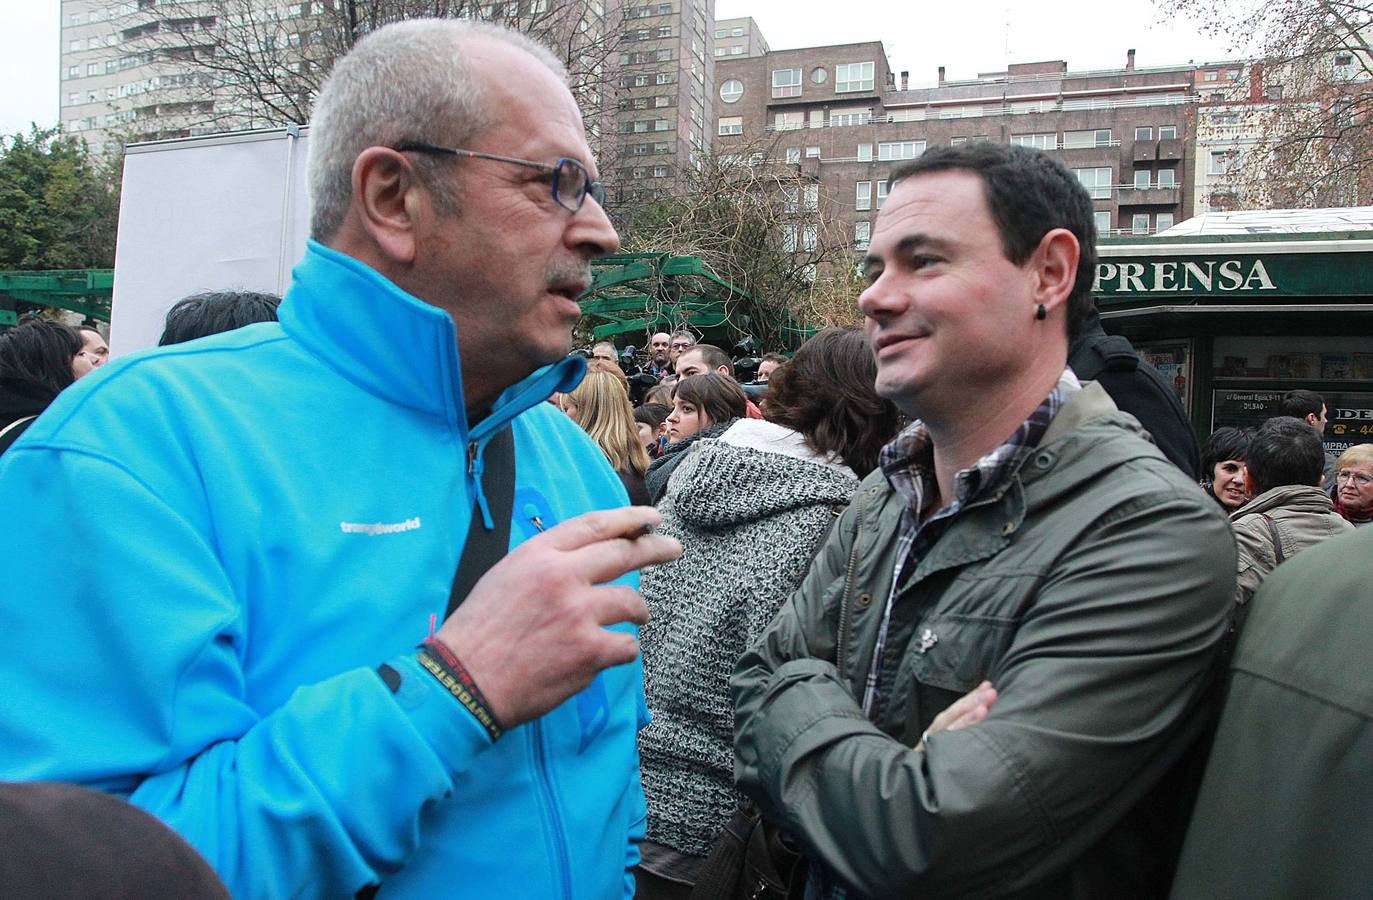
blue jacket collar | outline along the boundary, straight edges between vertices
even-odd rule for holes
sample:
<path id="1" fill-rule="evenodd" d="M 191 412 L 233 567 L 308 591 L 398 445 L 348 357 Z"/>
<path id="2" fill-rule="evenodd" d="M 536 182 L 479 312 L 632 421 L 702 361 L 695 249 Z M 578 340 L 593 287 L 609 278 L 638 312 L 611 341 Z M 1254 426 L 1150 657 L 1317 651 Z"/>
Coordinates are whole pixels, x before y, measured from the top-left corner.
<path id="1" fill-rule="evenodd" d="M 358 260 L 310 240 L 304 257 L 293 270 L 292 284 L 278 312 L 283 330 L 309 353 L 313 353 L 369 392 L 404 406 L 444 419 L 467 439 L 481 443 L 516 416 L 557 392 L 568 392 L 580 382 L 586 368 L 585 361 L 575 356 L 537 370 L 501 394 L 490 415 L 469 431 L 464 399 L 459 352 L 460 339 L 449 313 L 413 297 Z"/>

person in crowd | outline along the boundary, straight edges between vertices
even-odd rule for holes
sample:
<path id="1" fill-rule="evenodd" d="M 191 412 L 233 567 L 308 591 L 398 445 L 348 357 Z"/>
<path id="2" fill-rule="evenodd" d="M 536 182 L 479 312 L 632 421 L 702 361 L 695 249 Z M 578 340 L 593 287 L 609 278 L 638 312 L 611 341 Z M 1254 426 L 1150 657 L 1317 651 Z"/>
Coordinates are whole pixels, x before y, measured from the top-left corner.
<path id="1" fill-rule="evenodd" d="M 73 359 L 73 375 L 78 379 L 89 373 L 109 360 L 109 347 L 105 338 L 97 328 L 84 324 L 78 327 L 78 334 L 82 343 L 81 349 Z"/>
<path id="2" fill-rule="evenodd" d="M 1243 429 L 1227 426 L 1216 429 L 1208 438 L 1202 450 L 1201 463 L 1203 475 L 1207 480 L 1202 482 L 1203 489 L 1228 513 L 1240 508 L 1249 497 L 1245 475 L 1246 461 L 1251 437 L 1249 432 Z"/>
<path id="3" fill-rule="evenodd" d="M 117 797 L 77 785 L 44 782 L 0 783 L 0 897 L 75 900 L 82 898 L 134 898 L 141 900 L 230 900 L 223 884 L 201 856 L 175 832 L 153 816 Z"/>
<path id="4" fill-rule="evenodd" d="M 677 375 L 676 364 L 682 352 L 694 346 L 698 340 L 689 330 L 679 329 L 671 332 L 669 344 L 669 363 L 671 372 Z"/>
<path id="5" fill-rule="evenodd" d="M 1305 389 L 1295 389 L 1285 393 L 1279 405 L 1279 415 L 1298 418 L 1306 422 L 1323 441 L 1328 419 L 1328 408 L 1321 394 Z M 1325 451 L 1325 462 L 1323 473 L 1328 483 L 1333 479 L 1336 454 L 1330 451 Z"/>
<path id="6" fill-rule="evenodd" d="M 718 830 L 729 820 L 740 799 L 733 786 L 733 717 L 727 682 L 737 660 L 768 623 L 786 596 L 797 587 L 819 543 L 863 476 L 876 467 L 879 450 L 898 430 L 898 412 L 874 393 L 875 365 L 864 334 L 858 328 L 829 328 L 812 337 L 768 386 L 768 420 L 739 419 L 714 441 L 694 444 L 677 467 L 659 504 L 663 533 L 679 538 L 685 551 L 676 562 L 644 572 L 642 588 L 651 613 L 642 635 L 647 698 L 654 718 L 640 737 L 641 766 L 649 813 L 639 885 L 643 897 L 670 897 L 689 887 Z"/>
<path id="7" fill-rule="evenodd" d="M 1197 440 L 1186 412 L 1172 384 L 1152 365 L 1141 358 L 1127 338 L 1106 333 L 1094 304 L 1072 339 L 1069 350 L 1069 364 L 1080 381 L 1094 381 L 1102 385 L 1119 409 L 1134 416 L 1143 425 L 1165 456 L 1194 480 L 1206 474 L 1200 467 Z"/>
<path id="8" fill-rule="evenodd" d="M 666 420 L 673 410 L 670 405 L 655 403 L 646 403 L 634 409 L 634 415 L 638 437 L 651 459 L 657 459 L 667 443 L 667 427 Z"/>
<path id="9" fill-rule="evenodd" d="M 1336 512 L 1356 527 L 1361 527 L 1373 522 L 1373 444 L 1365 443 L 1349 447 L 1336 460 L 1334 475 Z"/>
<path id="10" fill-rule="evenodd" d="M 571 391 L 560 395 L 560 404 L 563 411 L 587 432 L 606 457 L 624 485 L 632 505 L 649 505 L 643 479 L 650 461 L 639 439 L 623 376 L 616 364 L 597 361 L 601 364 L 590 366 L 581 383 Z"/>
<path id="11" fill-rule="evenodd" d="M 275 322 L 281 298 L 274 294 L 250 291 L 208 291 L 191 295 L 178 301 L 169 309 L 158 345 L 168 346 L 262 322 Z"/>
<path id="12" fill-rule="evenodd" d="M 756 376 L 756 381 L 764 383 L 768 382 L 771 374 L 788 361 L 785 355 L 778 353 L 766 353 L 761 357 Z"/>
<path id="13" fill-rule="evenodd" d="M 734 366 L 729 354 L 715 345 L 698 343 L 680 354 L 676 363 L 676 373 L 680 379 L 696 374 L 713 373 L 734 378 Z"/>
<path id="14" fill-rule="evenodd" d="M 658 332 L 651 335 L 649 343 L 649 363 L 645 370 L 652 375 L 660 378 L 671 371 L 670 343 L 671 339 L 669 334 L 665 332 Z"/>
<path id="15" fill-rule="evenodd" d="M 617 363 L 618 357 L 618 352 L 614 344 L 608 341 L 601 341 L 594 344 L 591 351 L 591 359 L 602 360 L 613 364 Z"/>
<path id="16" fill-rule="evenodd" d="M 556 56 L 526 36 L 484 22 L 412 19 L 369 32 L 336 64 L 315 103 L 308 165 L 312 235 L 279 310 L 280 320 L 126 357 L 67 391 L 0 462 L 0 523 L 9 537 L 0 594 L 7 700 L 0 707 L 0 779 L 73 781 L 123 796 L 173 827 L 206 858 L 235 897 L 432 897 L 460 891 L 472 897 L 630 897 L 644 815 L 635 734 L 646 719 L 635 629 L 646 617 L 636 570 L 676 556 L 678 542 L 652 533 L 657 511 L 626 506 L 624 487 L 589 436 L 544 399 L 577 386 L 587 362 L 568 356 L 591 261 L 618 248 L 578 108 Z"/>
<path id="17" fill-rule="evenodd" d="M 1255 596 L 1232 661 L 1228 691 L 1170 894 L 1176 900 L 1247 900 L 1251 898 L 1338 898 L 1366 896 L 1373 881 L 1373 802 L 1373 696 L 1365 676 L 1369 635 L 1373 633 L 1373 593 L 1368 590 L 1367 560 L 1373 557 L 1373 528 L 1329 539 L 1299 554 L 1269 575 Z"/>
<path id="18" fill-rule="evenodd" d="M 665 375 L 659 383 L 646 392 L 644 398 L 644 404 L 651 404 L 667 406 L 670 410 L 673 404 L 672 395 L 678 379 L 673 375 Z"/>
<path id="19" fill-rule="evenodd" d="M 742 389 L 731 377 L 708 373 L 681 378 L 672 388 L 672 410 L 666 419 L 668 443 L 659 458 L 650 465 L 645 480 L 650 499 L 655 506 L 661 499 L 672 471 L 681 460 L 683 454 L 697 439 L 718 437 L 737 419 L 746 416 L 747 399 Z"/>
<path id="20" fill-rule="evenodd" d="M 1320 489 L 1324 457 L 1321 441 L 1306 422 L 1292 417 L 1273 417 L 1257 429 L 1249 443 L 1245 477 L 1250 500 L 1230 515 L 1239 548 L 1235 600 L 1238 605 L 1236 629 L 1240 628 L 1247 613 L 1246 606 L 1262 582 L 1275 567 L 1311 545 L 1353 529 L 1335 510 L 1329 496 Z"/>
<path id="21" fill-rule="evenodd" d="M 1096 383 L 1081 384 L 1066 363 L 1070 337 L 1091 308 L 1095 237 L 1091 200 L 1079 181 L 1053 157 L 1029 148 L 979 142 L 935 149 L 896 167 L 862 267 L 868 286 L 858 299 L 877 364 L 876 389 L 915 421 L 888 445 L 818 553 L 803 583 L 741 660 L 734 676 L 736 783 L 768 819 L 788 831 L 809 859 L 807 897 L 1032 895 L 1057 897 L 1158 896 L 1167 890 L 1214 697 L 1214 674 L 1233 602 L 1235 549 L 1229 524 Z M 986 681 L 998 692 L 993 708 L 973 727 L 927 734 L 938 712 Z"/>
<path id="22" fill-rule="evenodd" d="M 85 332 L 35 314 L 26 314 L 16 326 L 0 333 L 0 453 L 4 453 L 54 400 L 78 378 L 92 371 L 104 362 L 104 356 L 86 348 Z"/>
<path id="23" fill-rule="evenodd" d="M 683 351 L 676 363 L 677 378 L 685 378 L 696 374 L 711 373 L 734 379 L 735 373 L 733 362 L 728 353 L 714 345 L 698 343 L 689 349 Z M 745 395 L 746 416 L 750 418 L 762 419 L 761 408 Z"/>

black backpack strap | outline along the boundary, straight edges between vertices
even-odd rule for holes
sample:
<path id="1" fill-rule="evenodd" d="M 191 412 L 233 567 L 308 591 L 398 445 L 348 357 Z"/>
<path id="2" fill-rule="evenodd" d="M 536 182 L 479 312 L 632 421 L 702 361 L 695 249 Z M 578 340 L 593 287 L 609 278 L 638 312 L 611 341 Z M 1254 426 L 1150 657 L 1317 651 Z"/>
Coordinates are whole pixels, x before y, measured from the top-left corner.
<path id="1" fill-rule="evenodd" d="M 481 486 L 495 526 L 489 530 L 484 528 L 480 509 L 475 499 L 467 537 L 454 577 L 444 618 L 450 616 L 472 590 L 478 580 L 508 552 L 509 546 L 515 477 L 515 461 L 513 427 L 506 427 L 489 440 L 484 451 L 484 468 Z"/>

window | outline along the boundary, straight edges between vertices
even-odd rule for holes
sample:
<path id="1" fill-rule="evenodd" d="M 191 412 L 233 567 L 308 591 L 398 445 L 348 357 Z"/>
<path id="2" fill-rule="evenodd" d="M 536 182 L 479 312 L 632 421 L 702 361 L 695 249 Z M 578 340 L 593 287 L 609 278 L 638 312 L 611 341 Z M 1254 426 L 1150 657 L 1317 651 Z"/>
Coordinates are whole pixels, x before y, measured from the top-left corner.
<path id="1" fill-rule="evenodd" d="M 1230 80 L 1236 80 L 1240 78 L 1241 74 L 1241 69 L 1230 69 L 1226 71 L 1226 78 Z"/>
<path id="2" fill-rule="evenodd" d="M 68 94 L 68 99 L 67 101 L 69 105 L 78 104 L 80 101 L 80 96 L 79 92 L 72 92 Z"/>
<path id="3" fill-rule="evenodd" d="M 653 167 L 653 177 L 670 177 L 672 173 L 672 170 L 670 166 L 661 165 Z"/>
<path id="4" fill-rule="evenodd" d="M 809 184 L 804 187 L 804 209 L 811 211 L 818 210 L 819 188 L 819 184 Z"/>
<path id="5" fill-rule="evenodd" d="M 718 135 L 737 135 L 742 134 L 742 117 L 721 117 L 718 121 Z"/>
<path id="6" fill-rule="evenodd" d="M 776 112 L 774 118 L 774 129 L 778 131 L 793 130 L 804 128 L 804 113 L 800 111 L 792 112 Z"/>
<path id="7" fill-rule="evenodd" d="M 821 150 L 819 146 L 807 146 L 805 149 L 805 156 L 808 158 L 821 158 Z"/>
<path id="8" fill-rule="evenodd" d="M 888 194 L 888 180 L 877 181 L 877 195 L 876 204 L 878 209 L 881 209 Z"/>
<path id="9" fill-rule="evenodd" d="M 813 83 L 817 85 L 823 84 L 827 81 L 828 75 L 828 71 L 826 67 L 814 67 L 810 73 L 810 78 Z"/>
<path id="10" fill-rule="evenodd" d="M 88 63 L 86 69 L 86 74 L 89 76 L 94 76 L 100 74 L 101 66 L 99 63 Z"/>
<path id="11" fill-rule="evenodd" d="M 1074 174 L 1093 199 L 1109 199 L 1111 195 L 1112 177 L 1112 169 L 1108 167 L 1095 167 L 1091 168 L 1073 169 Z"/>
<path id="12" fill-rule="evenodd" d="M 801 151 L 799 147 L 788 147 L 786 150 L 786 162 L 789 164 L 799 164 L 801 160 Z"/>
<path id="13" fill-rule="evenodd" d="M 1108 234 L 1111 228 L 1111 215 L 1109 211 L 1094 212 L 1094 224 L 1099 235 Z"/>
<path id="14" fill-rule="evenodd" d="M 813 224 L 803 225 L 801 232 L 801 241 L 800 246 L 803 251 L 811 251 L 815 250 L 818 242 L 818 226 Z"/>
<path id="15" fill-rule="evenodd" d="M 1097 129 L 1093 130 L 1073 131 L 1064 132 L 1063 148 L 1068 149 L 1075 149 L 1110 146 L 1112 142 L 1112 131 L 1108 129 Z"/>
<path id="16" fill-rule="evenodd" d="M 669 84 L 673 82 L 673 73 L 657 73 L 655 76 L 655 84 L 661 85 L 665 84 Z"/>
<path id="17" fill-rule="evenodd" d="M 772 98 L 800 97 L 802 92 L 801 75 L 801 69 L 779 69 L 772 72 Z"/>
<path id="18" fill-rule="evenodd" d="M 1156 215 L 1156 231 L 1163 231 L 1173 226 L 1174 222 L 1174 215 L 1171 213 L 1160 213 Z"/>
<path id="19" fill-rule="evenodd" d="M 672 29 L 670 25 L 664 25 L 662 26 L 658 26 L 656 30 L 656 37 L 661 38 L 668 38 L 672 36 Z"/>
<path id="20" fill-rule="evenodd" d="M 854 229 L 854 249 L 859 250 L 865 250 L 869 247 L 871 228 L 871 223 L 867 221 L 855 222 Z"/>
<path id="21" fill-rule="evenodd" d="M 1013 134 L 1010 140 L 1011 144 L 1042 150 L 1052 150 L 1057 149 L 1057 133 L 1028 133 L 1026 134 Z"/>
<path id="22" fill-rule="evenodd" d="M 75 78 L 79 77 L 80 70 L 79 66 L 70 66 L 67 71 L 67 78 Z"/>
<path id="23" fill-rule="evenodd" d="M 1176 127 L 1171 125 L 1159 127 L 1159 140 L 1169 140 L 1176 139 Z"/>
<path id="24" fill-rule="evenodd" d="M 1264 91 L 1266 99 L 1271 100 L 1282 100 L 1284 87 L 1282 84 L 1271 84 L 1266 86 Z"/>
<path id="25" fill-rule="evenodd" d="M 1134 137 L 1135 141 L 1149 141 L 1153 139 L 1153 128 L 1150 126 L 1140 126 L 1135 128 Z"/>
<path id="26" fill-rule="evenodd" d="M 1209 70 L 1204 72 L 1203 76 L 1203 80 L 1207 82 L 1213 82 L 1218 80 L 1220 74 L 1215 70 Z"/>
<path id="27" fill-rule="evenodd" d="M 800 199 L 800 189 L 795 186 L 782 186 L 782 194 L 784 202 L 784 211 L 788 213 L 793 213 L 799 211 Z"/>
<path id="28" fill-rule="evenodd" d="M 717 46 L 714 50 L 714 55 L 717 57 L 722 57 L 728 54 L 728 48 L 720 46 Z"/>
<path id="29" fill-rule="evenodd" d="M 857 145 L 857 159 L 861 162 L 867 162 L 872 160 L 873 156 L 871 143 L 861 143 Z"/>
<path id="30" fill-rule="evenodd" d="M 1149 218 L 1148 214 L 1142 213 L 1140 214 L 1133 214 L 1132 219 L 1131 232 L 1134 234 L 1145 234 L 1149 233 Z"/>
<path id="31" fill-rule="evenodd" d="M 874 62 L 869 62 L 836 65 L 836 82 L 835 89 L 836 93 L 863 91 L 872 91 L 874 82 Z"/>
<path id="32" fill-rule="evenodd" d="M 1171 188 L 1176 187 L 1176 170 L 1172 168 L 1163 168 L 1158 171 L 1157 186 L 1161 188 Z"/>
<path id="33" fill-rule="evenodd" d="M 783 252 L 796 252 L 797 248 L 797 227 L 794 225 L 784 225 L 782 228 L 782 248 Z"/>
<path id="34" fill-rule="evenodd" d="M 81 42 L 79 39 L 70 41 L 69 46 L 69 52 L 76 52 L 82 50 Z"/>
<path id="35" fill-rule="evenodd" d="M 1224 175 L 1232 170 L 1239 156 L 1238 150 L 1229 149 L 1210 152 L 1208 163 L 1208 175 Z"/>
<path id="36" fill-rule="evenodd" d="M 1150 187 L 1150 170 L 1136 170 L 1134 173 L 1133 187 L 1137 189 L 1146 189 Z"/>
<path id="37" fill-rule="evenodd" d="M 722 84 L 719 91 L 719 95 L 722 102 L 729 104 L 737 102 L 742 96 L 744 89 L 742 82 L 737 79 L 729 79 Z"/>
<path id="38" fill-rule="evenodd" d="M 831 110 L 829 121 L 831 127 L 866 125 L 871 124 L 872 120 L 871 109 L 859 109 L 849 108 L 845 109 Z"/>
<path id="39" fill-rule="evenodd" d="M 727 37 L 728 33 L 726 29 L 716 29 L 714 33 L 714 37 L 718 39 Z"/>
<path id="40" fill-rule="evenodd" d="M 968 138 L 963 136 L 959 136 L 950 138 L 950 146 L 959 146 L 967 143 Z"/>
<path id="41" fill-rule="evenodd" d="M 733 37 L 742 37 L 744 34 L 744 29 L 740 26 L 736 26 L 731 29 L 730 35 Z"/>
<path id="42" fill-rule="evenodd" d="M 858 210 L 867 210 L 871 209 L 871 197 L 872 185 L 871 181 L 858 181 L 856 184 L 856 201 L 855 208 Z"/>
<path id="43" fill-rule="evenodd" d="M 892 160 L 904 160 L 913 159 L 923 153 L 926 148 L 926 141 L 916 141 L 883 142 L 878 144 L 878 159 L 883 161 Z"/>

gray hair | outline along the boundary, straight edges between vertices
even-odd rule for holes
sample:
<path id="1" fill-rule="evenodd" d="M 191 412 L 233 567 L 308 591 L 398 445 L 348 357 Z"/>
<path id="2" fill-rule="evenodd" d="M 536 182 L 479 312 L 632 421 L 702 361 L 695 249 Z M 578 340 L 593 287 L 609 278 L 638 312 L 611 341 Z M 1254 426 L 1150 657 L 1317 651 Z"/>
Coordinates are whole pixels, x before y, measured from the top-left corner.
<path id="1" fill-rule="evenodd" d="M 566 84 L 566 68 L 550 50 L 521 33 L 489 23 L 450 19 L 417 19 L 389 24 L 364 37 L 334 68 L 315 103 L 311 126 L 308 170 L 311 196 L 311 237 L 324 242 L 333 237 L 341 226 L 352 199 L 352 167 L 360 152 L 372 146 L 392 147 L 407 141 L 464 146 L 491 126 L 499 111 L 486 108 L 488 79 L 499 74 L 471 70 L 463 52 L 463 43 L 476 37 L 499 41 L 529 53 Z M 438 177 L 440 161 L 419 155 L 413 160 L 421 181 L 431 190 L 440 213 L 455 214 L 459 200 L 453 180 Z"/>

